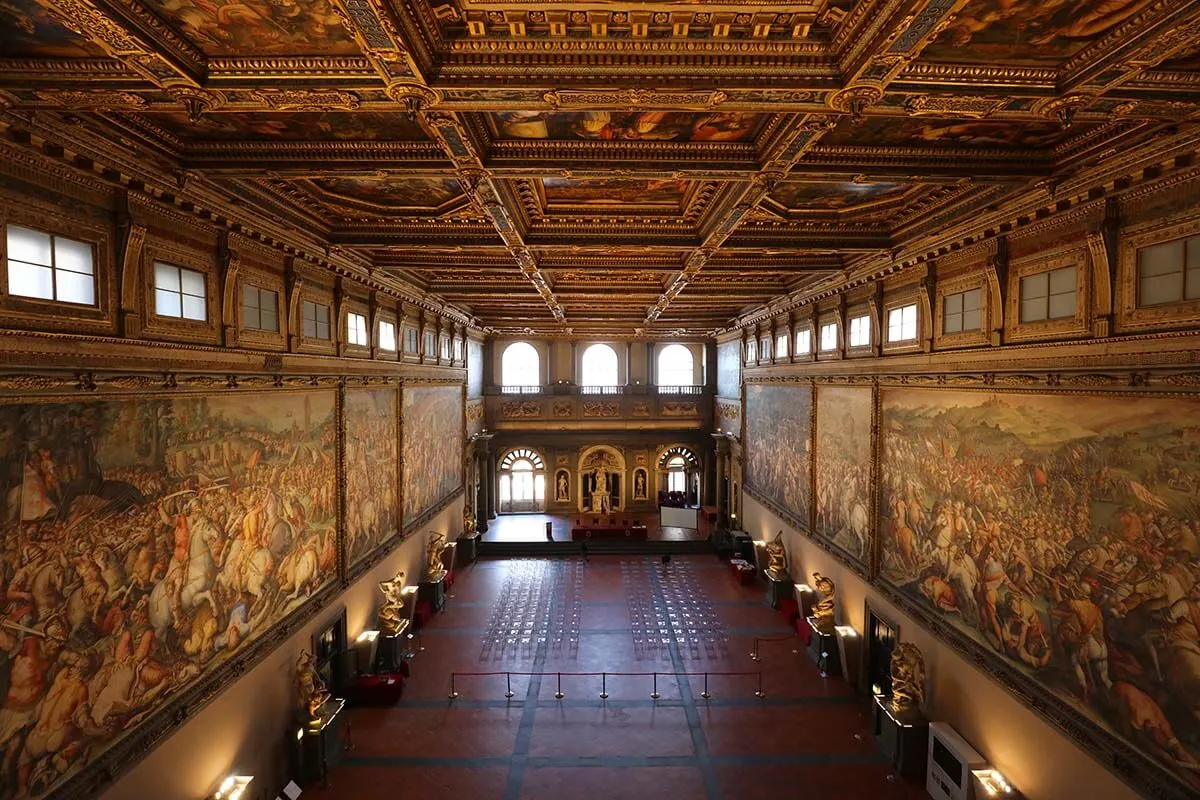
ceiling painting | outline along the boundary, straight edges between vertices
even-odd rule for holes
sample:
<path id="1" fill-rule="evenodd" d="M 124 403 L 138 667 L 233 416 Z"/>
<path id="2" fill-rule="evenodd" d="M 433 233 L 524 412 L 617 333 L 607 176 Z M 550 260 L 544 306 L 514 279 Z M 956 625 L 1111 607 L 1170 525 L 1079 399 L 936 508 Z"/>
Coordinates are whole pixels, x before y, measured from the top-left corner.
<path id="1" fill-rule="evenodd" d="M 845 116 L 834 130 L 826 134 L 819 142 L 819 146 L 900 147 L 944 147 L 1023 150 L 1049 148 L 1069 137 L 1085 131 L 1088 126 L 1076 125 L 1066 130 L 1057 122 L 1000 121 L 982 120 L 901 119 L 881 117 L 872 117 L 860 122 Z"/>
<path id="2" fill-rule="evenodd" d="M 1066 59 L 1149 5 L 1152 0 L 1111 0 L 1089 3 L 1064 0 L 970 0 L 946 30 L 921 53 L 925 59 L 963 63 L 1016 62 L 1058 62 Z"/>
<path id="3" fill-rule="evenodd" d="M 505 139 L 560 140 L 629 140 L 679 142 L 744 142 L 753 140 L 764 121 L 764 115 L 736 113 L 709 113 L 652 111 L 632 112 L 591 111 L 579 112 L 529 112 L 508 111 L 491 114 L 491 121 L 498 137 Z"/>
<path id="4" fill-rule="evenodd" d="M 677 207 L 682 204 L 689 182 L 681 180 L 625 179 L 580 179 L 544 178 L 542 182 L 544 189 L 546 202 L 550 204 L 599 206 L 610 205 L 624 206 L 667 205 Z"/>
<path id="5" fill-rule="evenodd" d="M 462 195 L 462 188 L 457 180 L 441 178 L 395 178 L 379 179 L 357 178 L 319 178 L 309 181 L 320 195 L 334 201 L 345 201 L 353 205 L 386 210 L 401 210 L 412 209 L 435 210 L 449 201 Z"/>
<path id="6" fill-rule="evenodd" d="M 771 199 L 790 210 L 813 211 L 840 211 L 855 208 L 901 197 L 913 188 L 914 184 L 894 183 L 827 182 L 823 181 L 811 182 L 788 181 L 777 186 L 771 194 Z"/>
<path id="7" fill-rule="evenodd" d="M 0 57 L 24 58 L 74 58 L 103 57 L 107 54 L 100 46 L 66 28 L 53 17 L 48 11 L 33 0 L 0 0 Z"/>
<path id="8" fill-rule="evenodd" d="M 360 55 L 361 51 L 343 26 L 330 0 L 178 0 L 147 0 L 149 4 L 164 17 L 177 23 L 179 31 L 208 56 L 291 55 Z"/>
<path id="9" fill-rule="evenodd" d="M 247 113 L 239 112 L 206 114 L 194 123 L 182 112 L 146 114 L 148 119 L 182 139 L 190 140 L 241 141 L 423 141 L 426 137 L 419 124 L 403 113 L 373 112 L 340 113 L 292 112 Z"/>

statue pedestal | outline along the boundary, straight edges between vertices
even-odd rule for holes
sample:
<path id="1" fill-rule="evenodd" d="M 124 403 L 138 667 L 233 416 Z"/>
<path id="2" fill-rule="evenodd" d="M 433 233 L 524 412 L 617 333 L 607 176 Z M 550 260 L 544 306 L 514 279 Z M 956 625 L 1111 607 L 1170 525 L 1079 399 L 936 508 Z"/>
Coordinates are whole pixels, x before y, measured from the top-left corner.
<path id="1" fill-rule="evenodd" d="M 929 722 L 917 707 L 901 711 L 894 707 L 890 697 L 875 695 L 872 711 L 874 737 L 884 755 L 903 777 L 920 781 L 925 777 L 929 731 Z"/>
<path id="2" fill-rule="evenodd" d="M 817 666 L 822 678 L 828 677 L 830 673 L 840 673 L 840 657 L 835 628 L 832 624 L 823 625 L 819 624 L 816 617 L 808 616 L 807 621 L 812 631 L 808 652 Z"/>
<path id="3" fill-rule="evenodd" d="M 339 763 L 343 749 L 342 728 L 345 699 L 331 698 L 320 707 L 317 719 L 294 727 L 289 740 L 295 743 L 293 755 L 295 772 L 303 783 L 321 780 L 327 782 L 329 768 Z"/>
<path id="4" fill-rule="evenodd" d="M 400 629 L 395 635 L 381 636 L 376 640 L 375 649 L 371 670 L 372 674 L 401 672 L 401 663 L 409 657 L 407 631 L 409 624 L 409 620 L 404 620 Z"/>
<path id="5" fill-rule="evenodd" d="M 482 537 L 482 534 L 476 532 L 459 536 L 456 541 L 457 545 L 456 552 L 456 563 L 455 568 L 461 568 L 475 561 L 477 556 L 477 552 L 478 544 Z"/>
<path id="6" fill-rule="evenodd" d="M 781 602 L 791 596 L 793 589 L 793 582 L 787 574 L 768 569 L 766 573 L 767 582 L 766 601 L 773 609 L 779 609 Z"/>
<path id="7" fill-rule="evenodd" d="M 418 601 L 428 601 L 433 612 L 439 612 L 444 608 L 446 596 L 444 579 L 446 574 L 444 570 L 438 574 L 430 577 L 420 583 L 418 593 Z"/>

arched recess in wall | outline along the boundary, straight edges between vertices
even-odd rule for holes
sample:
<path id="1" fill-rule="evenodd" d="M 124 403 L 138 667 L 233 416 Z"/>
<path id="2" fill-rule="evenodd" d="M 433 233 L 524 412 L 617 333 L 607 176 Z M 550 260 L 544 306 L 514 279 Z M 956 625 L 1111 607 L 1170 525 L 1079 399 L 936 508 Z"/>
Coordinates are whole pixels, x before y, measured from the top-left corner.
<path id="1" fill-rule="evenodd" d="M 660 503 L 694 505 L 698 505 L 700 496 L 701 462 L 696 453 L 685 445 L 672 445 L 663 450 L 656 461 L 657 473 L 657 485 Z"/>
<path id="2" fill-rule="evenodd" d="M 545 463 L 542 457 L 532 449 L 524 448 L 517 448 L 509 451 L 501 458 L 498 469 L 499 491 L 499 513 L 541 512 L 545 507 Z"/>
<path id="3" fill-rule="evenodd" d="M 585 449 L 581 454 L 577 473 L 579 477 L 578 506 L 581 513 L 606 513 L 623 509 L 627 503 L 627 491 L 625 485 L 626 464 L 623 455 L 615 448 L 605 445 L 597 445 Z"/>
<path id="4" fill-rule="evenodd" d="M 501 358 L 501 383 L 505 391 L 514 391 L 528 387 L 538 387 L 542 384 L 540 357 L 537 349 L 527 342 L 514 342 L 506 347 Z"/>
<path id="5" fill-rule="evenodd" d="M 696 383 L 694 375 L 694 358 L 688 348 L 680 344 L 671 344 L 662 348 L 658 353 L 655 374 L 655 383 L 658 388 L 691 386 Z"/>
<path id="6" fill-rule="evenodd" d="M 581 385 L 588 389 L 597 390 L 607 387 L 618 387 L 621 383 L 619 372 L 619 360 L 616 352 L 609 344 L 597 343 L 587 347 L 583 354 L 581 362 Z"/>

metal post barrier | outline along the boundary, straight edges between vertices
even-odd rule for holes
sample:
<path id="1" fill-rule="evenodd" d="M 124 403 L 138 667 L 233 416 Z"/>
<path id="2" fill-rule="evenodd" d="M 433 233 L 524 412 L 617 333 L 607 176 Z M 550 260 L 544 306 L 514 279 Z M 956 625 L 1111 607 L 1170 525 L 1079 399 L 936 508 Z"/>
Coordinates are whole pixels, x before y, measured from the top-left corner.
<path id="1" fill-rule="evenodd" d="M 657 671 L 653 675 L 653 690 L 650 696 L 651 698 L 656 700 L 660 698 L 657 688 Z"/>
<path id="2" fill-rule="evenodd" d="M 555 694 L 555 698 L 559 700 L 563 699 L 565 695 L 562 691 L 561 686 L 561 671 L 557 675 L 557 690 Z"/>
<path id="3" fill-rule="evenodd" d="M 755 696 L 760 699 L 765 698 L 765 693 L 762 688 L 762 674 L 761 670 L 758 674 L 758 689 L 755 693 Z"/>
<path id="4" fill-rule="evenodd" d="M 511 688 L 511 673 L 506 671 L 506 682 L 507 690 L 504 697 L 511 699 L 515 695 Z"/>
<path id="5" fill-rule="evenodd" d="M 709 675 L 707 671 L 704 674 L 704 688 L 700 696 L 707 700 L 711 698 L 711 695 L 708 690 L 708 679 Z"/>
<path id="6" fill-rule="evenodd" d="M 455 673 L 452 672 L 450 677 L 451 679 L 451 687 L 449 695 L 448 694 L 449 699 L 454 700 L 459 696 L 455 688 Z"/>
<path id="7" fill-rule="evenodd" d="M 759 639 L 756 637 L 753 639 L 752 650 L 750 654 L 750 658 L 754 661 L 758 662 L 760 659 L 758 651 Z"/>
<path id="8" fill-rule="evenodd" d="M 602 673 L 602 691 L 599 696 L 602 699 L 607 699 L 609 696 L 606 689 L 606 673 Z"/>

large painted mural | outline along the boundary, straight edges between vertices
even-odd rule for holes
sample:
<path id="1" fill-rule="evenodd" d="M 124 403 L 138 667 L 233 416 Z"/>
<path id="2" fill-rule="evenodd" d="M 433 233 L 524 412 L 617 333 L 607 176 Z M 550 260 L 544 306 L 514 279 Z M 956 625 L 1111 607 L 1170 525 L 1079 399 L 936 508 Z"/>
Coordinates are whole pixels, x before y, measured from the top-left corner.
<path id="1" fill-rule="evenodd" d="M 279 3 L 260 0 L 209 0 L 200 3 L 188 0 L 151 0 L 151 4 L 167 18 L 177 22 L 185 36 L 209 56 L 284 55 L 360 55 L 361 51 L 343 25 L 333 3 L 328 0 L 284 0 Z"/>
<path id="2" fill-rule="evenodd" d="M 632 112 L 591 111 L 577 112 L 515 112 L 495 112 L 490 118 L 498 136 L 509 139 L 567 140 L 574 139 L 597 140 L 632 140 L 694 142 L 750 142 L 766 120 L 764 115 L 737 113 L 709 113 L 652 111 Z"/>
<path id="3" fill-rule="evenodd" d="M 301 392 L 126 399 L 80 403 L 0 405 L 0 496 L 4 503 L 0 565 L 0 781 L 5 798 L 47 794 L 149 718 L 154 712 L 302 605 L 337 575 L 335 394 L 330 389 Z"/>
<path id="4" fill-rule="evenodd" d="M 808 386 L 756 384 L 750 383 L 745 386 L 745 441 L 748 447 L 746 483 L 761 495 L 790 512 L 807 527 L 811 502 L 811 390 Z"/>
<path id="5" fill-rule="evenodd" d="M 1168 398 L 1037 394 L 885 389 L 882 396 L 881 575 L 918 608 L 941 618 L 1075 708 L 1078 713 L 1112 730 L 1198 790 L 1200 785 L 1200 401 Z"/>
<path id="6" fill-rule="evenodd" d="M 395 387 L 376 389 L 347 389 L 345 395 L 345 465 L 346 487 L 345 522 L 346 562 L 351 568 L 397 534 L 397 391 Z"/>
<path id="7" fill-rule="evenodd" d="M 871 388 L 819 386 L 817 390 L 816 409 L 817 430 L 815 452 L 816 534 L 847 553 L 864 567 L 868 566 L 870 555 L 870 492 L 872 392 Z"/>
<path id="8" fill-rule="evenodd" d="M 402 395 L 404 480 L 403 495 L 403 519 L 406 526 L 462 485 L 463 414 L 462 391 L 460 385 L 444 386 L 404 385 Z"/>

